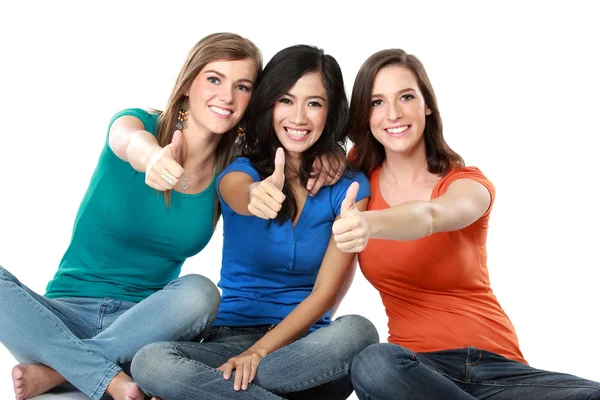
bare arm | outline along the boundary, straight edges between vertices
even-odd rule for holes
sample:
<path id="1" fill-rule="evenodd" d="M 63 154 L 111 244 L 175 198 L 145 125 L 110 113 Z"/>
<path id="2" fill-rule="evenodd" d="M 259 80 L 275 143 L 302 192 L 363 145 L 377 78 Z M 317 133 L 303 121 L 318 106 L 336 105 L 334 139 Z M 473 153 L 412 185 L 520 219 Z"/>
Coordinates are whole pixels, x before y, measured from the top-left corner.
<path id="1" fill-rule="evenodd" d="M 331 318 L 335 315 L 338 309 L 349 290 L 351 286 L 355 276 L 357 268 L 358 262 L 358 258 L 359 257 L 355 256 L 352 262 L 350 267 L 345 281 L 343 286 L 340 291 L 336 300 L 336 302 L 332 309 Z"/>
<path id="2" fill-rule="evenodd" d="M 397 240 L 415 240 L 439 232 L 446 232 L 458 230 L 467 227 L 479 219 L 488 209 L 491 203 L 491 197 L 487 188 L 475 180 L 464 178 L 455 181 L 451 184 L 445 194 L 431 201 L 412 201 L 400 204 L 384 210 L 365 211 L 334 223 L 333 231 L 338 247 L 344 251 L 357 252 L 362 251 L 366 245 L 370 237 L 382 239 Z"/>
<path id="3" fill-rule="evenodd" d="M 135 170 L 146 173 L 146 182 L 149 186 L 161 191 L 172 189 L 183 174 L 183 169 L 175 159 L 179 157 L 179 151 L 183 139 L 180 131 L 175 132 L 172 143 L 161 148 L 153 134 L 145 130 L 142 121 L 133 116 L 122 116 L 114 121 L 109 132 L 109 145 L 112 151 L 122 160 L 130 163 Z"/>
<path id="4" fill-rule="evenodd" d="M 149 132 L 144 130 L 144 126 L 141 120 L 133 116 L 123 116 L 114 121 L 109 132 L 109 144 L 112 150 L 119 158 L 130 163 L 134 169 L 140 172 L 146 172 L 146 165 L 150 156 L 162 149 L 159 145 L 155 137 Z"/>
<path id="5" fill-rule="evenodd" d="M 311 294 L 304 300 L 279 324 L 251 347 L 250 349 L 266 355 L 296 340 L 303 334 L 329 310 L 335 305 L 341 290 L 347 279 L 355 254 L 344 253 L 337 248 L 333 239 L 331 238 Z M 363 199 L 355 205 L 360 210 L 365 210 L 369 199 Z"/>
<path id="6" fill-rule="evenodd" d="M 368 211 L 364 213 L 371 233 L 371 237 L 376 238 L 396 240 L 413 240 L 439 232 L 448 232 L 463 229 L 476 221 L 488 210 L 491 200 L 490 194 L 486 187 L 480 183 L 471 179 L 458 179 L 451 184 L 443 195 L 430 201 L 417 201 L 407 202 L 381 211 Z"/>

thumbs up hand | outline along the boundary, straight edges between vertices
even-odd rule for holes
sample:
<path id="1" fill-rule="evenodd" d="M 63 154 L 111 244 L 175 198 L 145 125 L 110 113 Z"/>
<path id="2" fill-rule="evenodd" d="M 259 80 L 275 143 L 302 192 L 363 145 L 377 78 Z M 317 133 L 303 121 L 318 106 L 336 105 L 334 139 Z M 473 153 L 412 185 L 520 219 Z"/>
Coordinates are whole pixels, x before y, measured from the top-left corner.
<path id="1" fill-rule="evenodd" d="M 278 148 L 275 159 L 275 169 L 272 175 L 259 183 L 252 184 L 249 191 L 250 201 L 248 205 L 248 211 L 259 218 L 266 219 L 275 219 L 282 207 L 285 196 L 282 191 L 285 181 L 285 155 L 282 148 Z"/>
<path id="2" fill-rule="evenodd" d="M 146 167 L 146 176 L 145 183 L 149 186 L 160 191 L 164 191 L 172 189 L 177 183 L 180 177 L 184 174 L 184 170 L 179 163 L 181 148 L 183 141 L 183 136 L 181 130 L 175 130 L 171 143 L 149 157 Z"/>
<path id="3" fill-rule="evenodd" d="M 359 188 L 359 184 L 355 181 L 348 189 L 344 201 L 342 202 L 340 215 L 333 225 L 332 230 L 338 248 L 344 252 L 351 253 L 356 253 L 362 251 L 366 246 L 370 236 L 368 223 L 356 207 L 355 203 Z"/>

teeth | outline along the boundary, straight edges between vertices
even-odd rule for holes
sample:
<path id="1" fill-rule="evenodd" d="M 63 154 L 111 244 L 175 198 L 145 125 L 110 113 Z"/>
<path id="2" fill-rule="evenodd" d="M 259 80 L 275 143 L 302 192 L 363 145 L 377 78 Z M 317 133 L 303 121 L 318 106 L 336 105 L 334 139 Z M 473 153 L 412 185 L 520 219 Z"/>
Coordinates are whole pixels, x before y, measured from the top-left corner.
<path id="1" fill-rule="evenodd" d="M 403 127 L 393 128 L 389 128 L 385 130 L 389 132 L 389 133 L 396 134 L 401 133 L 408 129 L 408 126 L 401 126 Z"/>
<path id="2" fill-rule="evenodd" d="M 210 106 L 209 108 L 213 111 L 221 115 L 222 115 L 226 116 L 231 114 L 233 112 L 230 110 L 228 110 L 220 108 L 216 106 Z"/>
<path id="3" fill-rule="evenodd" d="M 307 130 L 297 130 L 286 128 L 287 132 L 291 135 L 297 137 L 302 137 L 307 135 L 309 131 Z"/>

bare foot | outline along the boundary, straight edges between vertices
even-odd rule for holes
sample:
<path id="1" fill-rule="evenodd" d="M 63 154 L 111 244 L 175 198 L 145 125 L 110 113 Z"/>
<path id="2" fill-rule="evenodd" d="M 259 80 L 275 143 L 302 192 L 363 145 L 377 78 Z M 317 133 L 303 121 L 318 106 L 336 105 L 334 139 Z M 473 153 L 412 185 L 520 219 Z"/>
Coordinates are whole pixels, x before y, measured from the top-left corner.
<path id="1" fill-rule="evenodd" d="M 133 380 L 133 379 L 121 371 L 114 377 L 107 388 L 107 392 L 112 396 L 114 400 L 144 400 L 145 396 L 143 392 L 139 387 Z"/>
<path id="2" fill-rule="evenodd" d="M 49 367 L 42 364 L 17 364 L 12 370 L 12 374 L 15 396 L 17 400 L 23 400 L 38 396 L 67 381 L 58 372 Z"/>

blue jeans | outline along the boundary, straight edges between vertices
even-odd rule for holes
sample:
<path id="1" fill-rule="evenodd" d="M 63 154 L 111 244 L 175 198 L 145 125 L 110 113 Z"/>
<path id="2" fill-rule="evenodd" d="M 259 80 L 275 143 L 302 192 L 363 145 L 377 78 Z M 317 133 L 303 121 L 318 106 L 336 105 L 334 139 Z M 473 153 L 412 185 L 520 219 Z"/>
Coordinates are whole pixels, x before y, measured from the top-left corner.
<path id="1" fill-rule="evenodd" d="M 600 383 L 587 380 L 570 375 L 539 370 L 490 352 L 470 347 L 462 349 L 423 353 L 414 353 L 410 350 L 394 344 L 380 343 L 364 349 L 355 359 L 352 366 L 352 380 L 359 399 L 396 400 L 408 399 L 413 400 L 430 400 L 434 399 L 453 400 L 481 399 L 504 400 L 522 399 L 527 400 L 585 400 L 600 399 Z"/>
<path id="2" fill-rule="evenodd" d="M 353 391 L 350 375 L 350 368 L 353 358 L 364 348 L 379 341 L 377 330 L 368 320 L 359 316 L 350 315 L 339 317 L 328 326 L 319 329 L 268 355 L 260 362 L 255 379 L 246 390 L 233 391 L 233 379 L 225 380 L 222 373 L 216 369 L 232 357 L 238 355 L 249 348 L 271 329 L 273 325 L 249 327 L 213 327 L 203 342 L 181 343 L 157 343 L 146 346 L 135 355 L 132 364 L 132 374 L 137 383 L 146 393 L 170 400 L 219 399 L 280 399 L 282 395 L 287 398 L 322 399 L 346 399 Z"/>
<path id="3" fill-rule="evenodd" d="M 207 331 L 216 316 L 220 300 L 218 289 L 209 279 L 198 275 L 188 275 L 172 281 L 164 288 L 138 303 L 123 301 L 110 298 L 68 298 L 50 299 L 35 293 L 19 282 L 11 273 L 0 266 L 0 340 L 19 362 L 44 364 L 56 370 L 70 383 L 94 400 L 101 397 L 116 374 L 122 370 L 120 365 L 130 362 L 137 351 L 149 343 L 167 340 L 190 340 Z"/>

